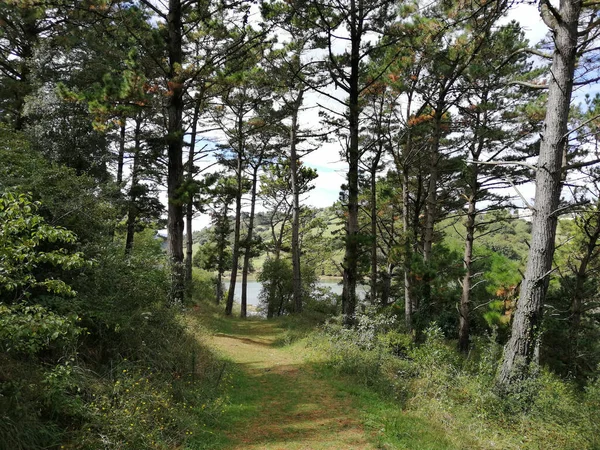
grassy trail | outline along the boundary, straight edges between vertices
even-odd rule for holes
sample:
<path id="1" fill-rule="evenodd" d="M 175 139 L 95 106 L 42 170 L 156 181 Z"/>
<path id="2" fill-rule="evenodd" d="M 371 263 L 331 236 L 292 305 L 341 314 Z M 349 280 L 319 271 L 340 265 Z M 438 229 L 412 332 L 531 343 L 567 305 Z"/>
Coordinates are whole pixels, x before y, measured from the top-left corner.
<path id="1" fill-rule="evenodd" d="M 283 331 L 276 323 L 259 320 L 220 319 L 219 330 L 206 342 L 230 361 L 233 376 L 225 381 L 229 384 L 229 404 L 223 412 L 218 430 L 212 430 L 224 438 L 218 447 L 232 449 L 367 449 L 373 448 L 360 420 L 362 414 L 352 405 L 352 395 L 337 388 L 315 373 L 305 359 L 306 348 L 301 345 L 279 346 Z"/>
<path id="2" fill-rule="evenodd" d="M 186 442 L 185 450 L 211 449 L 215 450 L 302 449 L 462 450 L 515 449 L 572 449 L 595 448 L 586 441 L 564 433 L 552 425 L 538 430 L 536 422 L 527 419 L 510 426 L 481 418 L 471 405 L 453 402 L 451 395 L 468 395 L 468 385 L 445 395 L 428 385 L 427 376 L 411 379 L 421 390 L 404 404 L 384 385 L 371 385 L 356 374 L 343 374 L 330 365 L 331 357 L 328 348 L 308 346 L 303 340 L 287 345 L 286 341 L 310 332 L 311 325 L 293 318 L 267 320 L 225 318 L 214 310 L 204 310 L 193 316 L 191 325 L 203 324 L 198 330 L 199 338 L 216 352 L 222 368 L 218 386 L 226 397 L 214 415 L 193 432 L 193 437 Z M 315 342 L 323 344 L 325 337 L 316 335 Z"/>

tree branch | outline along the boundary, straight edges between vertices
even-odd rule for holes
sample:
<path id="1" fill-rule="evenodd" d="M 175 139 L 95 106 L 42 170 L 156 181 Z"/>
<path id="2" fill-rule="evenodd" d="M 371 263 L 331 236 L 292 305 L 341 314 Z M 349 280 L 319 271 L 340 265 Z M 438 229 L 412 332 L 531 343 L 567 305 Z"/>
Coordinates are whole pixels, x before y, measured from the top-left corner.
<path id="1" fill-rule="evenodd" d="M 140 0 L 142 4 L 143 4 L 149 8 L 162 18 L 165 20 L 167 19 L 167 15 L 155 6 L 153 5 L 151 1 L 147 0 Z"/>
<path id="2" fill-rule="evenodd" d="M 523 53 L 527 53 L 539 56 L 546 59 L 552 59 L 552 55 L 533 48 L 520 48 L 508 56 L 500 65 L 496 67 L 496 71 L 500 69 L 505 65 L 515 56 Z"/>
<path id="3" fill-rule="evenodd" d="M 516 85 L 533 89 L 543 90 L 548 89 L 548 85 L 537 84 L 523 81 L 512 81 L 507 84 L 509 85 Z"/>
<path id="4" fill-rule="evenodd" d="M 544 22 L 551 30 L 555 30 L 558 26 L 558 22 L 561 20 L 560 15 L 556 9 L 552 6 L 549 0 L 541 0 L 540 5 L 540 11 L 541 17 Z"/>
<path id="5" fill-rule="evenodd" d="M 522 166 L 528 168 L 532 170 L 537 170 L 536 166 L 530 164 L 517 161 L 480 161 L 468 160 L 465 162 L 473 164 L 494 165 L 515 165 Z"/>

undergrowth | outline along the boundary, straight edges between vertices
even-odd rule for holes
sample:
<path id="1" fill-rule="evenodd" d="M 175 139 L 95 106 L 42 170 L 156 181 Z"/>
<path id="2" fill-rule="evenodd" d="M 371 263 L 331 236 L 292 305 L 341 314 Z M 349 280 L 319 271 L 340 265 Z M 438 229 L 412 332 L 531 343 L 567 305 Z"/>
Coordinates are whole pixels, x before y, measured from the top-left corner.
<path id="1" fill-rule="evenodd" d="M 376 422 L 386 424 L 383 428 L 375 430 L 380 439 L 380 448 L 405 448 L 410 433 L 406 431 L 406 421 L 422 422 L 432 430 L 440 430 L 423 448 L 585 449 L 600 448 L 599 426 L 596 419 L 600 406 L 600 380 L 592 380 L 583 393 L 575 385 L 541 369 L 536 377 L 525 381 L 507 396 L 499 397 L 494 392 L 494 380 L 502 349 L 493 336 L 478 341 L 467 358 L 459 354 L 452 343 L 446 341 L 441 330 L 433 325 L 425 332 L 425 343 L 414 346 L 411 336 L 399 332 L 393 316 L 368 311 L 357 317 L 357 327 L 350 329 L 342 327 L 339 321 L 332 321 L 310 336 L 309 344 L 326 356 L 319 369 L 325 376 L 341 376 L 349 386 L 355 386 L 356 395 L 368 398 L 365 417 L 377 416 Z"/>
<path id="2" fill-rule="evenodd" d="M 168 279 L 164 255 L 151 233 L 137 235 L 133 255 L 124 256 L 121 242 L 106 245 L 96 256 L 92 264 L 69 281 L 77 295 L 73 297 L 37 295 L 20 304 L 0 306 L 0 410 L 0 450 L 33 450 L 45 448 L 86 449 L 170 449 L 182 446 L 186 441 L 199 438 L 206 426 L 218 419 L 225 398 L 220 381 L 222 366 L 207 348 L 201 345 L 185 322 L 183 311 L 167 306 Z M 212 437 L 208 434 L 201 439 L 209 441 Z M 202 333 L 195 327 L 193 333 Z"/>

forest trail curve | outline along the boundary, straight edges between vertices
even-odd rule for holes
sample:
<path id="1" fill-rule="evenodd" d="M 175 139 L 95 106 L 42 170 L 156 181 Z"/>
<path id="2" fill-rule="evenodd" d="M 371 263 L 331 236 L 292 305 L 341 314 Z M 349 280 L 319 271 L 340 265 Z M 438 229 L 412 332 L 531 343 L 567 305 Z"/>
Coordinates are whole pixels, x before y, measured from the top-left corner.
<path id="1" fill-rule="evenodd" d="M 278 345 L 284 332 L 276 323 L 264 320 L 233 320 L 227 321 L 228 329 L 223 333 L 216 333 L 207 342 L 235 365 L 235 376 L 229 381 L 231 385 L 229 415 L 232 421 L 226 433 L 232 449 L 373 449 L 359 419 L 361 415 L 352 405 L 349 395 L 339 391 L 317 375 L 306 361 L 306 348 L 298 344 L 284 347 Z"/>

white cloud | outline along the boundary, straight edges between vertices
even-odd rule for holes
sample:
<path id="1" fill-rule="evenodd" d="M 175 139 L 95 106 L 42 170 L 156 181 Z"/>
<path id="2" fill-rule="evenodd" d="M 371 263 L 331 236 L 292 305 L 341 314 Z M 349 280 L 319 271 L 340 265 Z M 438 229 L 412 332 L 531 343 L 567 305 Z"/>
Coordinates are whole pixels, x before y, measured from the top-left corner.
<path id="1" fill-rule="evenodd" d="M 533 4 L 522 3 L 518 3 L 511 8 L 505 20 L 501 21 L 502 24 L 514 20 L 520 23 L 525 32 L 526 37 L 532 46 L 538 43 L 542 39 L 544 38 L 548 31 L 548 29 L 541 19 L 537 6 Z"/>

